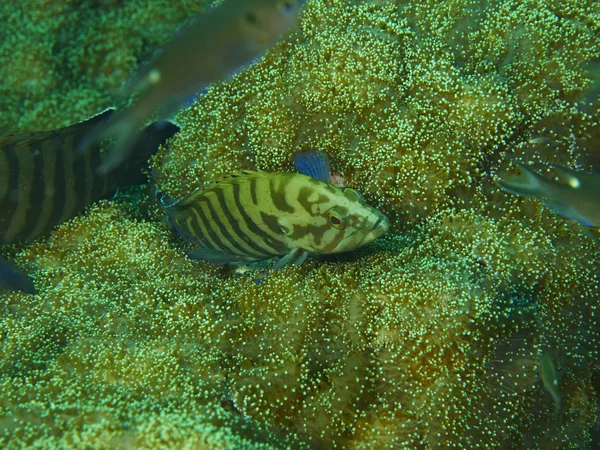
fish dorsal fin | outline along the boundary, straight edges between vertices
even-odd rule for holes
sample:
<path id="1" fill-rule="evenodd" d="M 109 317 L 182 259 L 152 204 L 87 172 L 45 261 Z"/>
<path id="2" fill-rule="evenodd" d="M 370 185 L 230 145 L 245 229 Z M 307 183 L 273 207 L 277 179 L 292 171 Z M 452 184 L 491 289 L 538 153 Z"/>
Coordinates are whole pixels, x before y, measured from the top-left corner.
<path id="1" fill-rule="evenodd" d="M 87 133 L 91 129 L 101 123 L 107 122 L 114 111 L 114 108 L 107 108 L 91 117 L 70 126 L 52 130 L 35 131 L 26 133 L 7 133 L 0 135 L 0 148 L 14 147 L 17 148 L 31 146 L 41 141 L 58 138 L 57 139 L 63 138 L 68 135 L 72 135 L 76 137 L 80 137 Z"/>
<path id="2" fill-rule="evenodd" d="M 199 190 L 203 191 L 207 191 L 215 189 L 228 184 L 242 184 L 246 182 L 251 179 L 263 177 L 266 173 L 261 171 L 247 170 L 241 170 L 243 171 L 235 172 L 217 179 L 209 183 Z"/>
<path id="3" fill-rule="evenodd" d="M 178 200 L 169 204 L 165 204 L 165 208 L 172 208 L 178 210 L 184 210 L 190 205 L 198 201 L 198 199 L 210 192 L 220 189 L 227 185 L 239 184 L 243 184 L 254 178 L 263 177 L 266 172 L 247 170 L 233 173 L 229 175 L 225 176 L 207 184 L 207 185 L 192 192 Z"/>
<path id="4" fill-rule="evenodd" d="M 318 180 L 330 184 L 330 166 L 328 157 L 324 152 L 317 150 L 310 150 L 308 151 L 304 151 L 297 153 L 294 157 L 294 162 L 299 173 L 306 175 Z"/>

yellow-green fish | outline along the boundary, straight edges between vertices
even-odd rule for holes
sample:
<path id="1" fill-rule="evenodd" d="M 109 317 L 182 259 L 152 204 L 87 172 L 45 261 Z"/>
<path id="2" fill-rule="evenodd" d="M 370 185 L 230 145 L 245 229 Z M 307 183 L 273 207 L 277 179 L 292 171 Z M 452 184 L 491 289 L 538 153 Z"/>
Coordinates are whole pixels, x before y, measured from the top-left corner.
<path id="1" fill-rule="evenodd" d="M 220 5 L 195 17 L 179 34 L 160 49 L 154 60 L 144 67 L 134 79 L 127 94 L 142 91 L 141 96 L 132 106 L 117 114 L 106 127 L 95 130 L 87 139 L 82 148 L 102 137 L 115 137 L 116 141 L 108 159 L 99 169 L 100 173 L 104 173 L 116 167 L 134 145 L 136 133 L 149 117 L 159 110 L 162 117 L 167 117 L 177 111 L 183 102 L 211 83 L 225 78 L 263 53 L 274 44 L 281 34 L 287 32 L 295 23 L 304 0 L 224 0 Z"/>
<path id="2" fill-rule="evenodd" d="M 551 395 L 555 403 L 554 415 L 556 416 L 559 414 L 561 405 L 561 394 L 558 382 L 558 377 L 553 359 L 549 352 L 545 351 L 541 356 L 538 371 L 544 387 Z"/>
<path id="3" fill-rule="evenodd" d="M 367 204 L 358 192 L 349 188 L 339 188 L 329 184 L 329 164 L 326 156 L 323 152 L 310 151 L 297 154 L 295 160 L 299 173 L 243 171 L 225 178 L 194 192 L 174 203 L 165 197 L 161 200 L 171 225 L 183 238 L 196 247 L 190 253 L 190 257 L 222 264 L 240 261 L 256 261 L 278 256 L 284 256 L 273 266 L 274 271 L 288 263 L 301 264 L 308 254 L 331 254 L 354 250 L 372 241 L 389 230 L 389 222 L 385 215 Z"/>
<path id="4" fill-rule="evenodd" d="M 497 184 L 503 189 L 511 193 L 518 195 L 537 198 L 548 207 L 563 216 L 591 227 L 600 227 L 600 176 L 560 166 L 553 166 L 558 176 L 558 180 L 551 180 L 544 177 L 522 164 L 518 164 L 520 174 L 506 179 L 496 179 Z"/>
<path id="5" fill-rule="evenodd" d="M 131 155 L 109 174 L 99 176 L 95 170 L 102 162 L 104 155 L 99 145 L 94 145 L 85 155 L 75 151 L 78 145 L 90 129 L 109 120 L 112 110 L 106 110 L 90 119 L 68 127 L 49 131 L 40 131 L 27 134 L 0 134 L 0 245 L 35 239 L 51 230 L 54 226 L 73 217 L 91 203 L 109 194 L 118 188 L 143 183 L 146 178 L 142 171 L 148 160 L 164 142 L 178 131 L 178 127 L 168 122 L 158 122 L 148 127 L 138 134 L 135 148 Z M 34 293 L 33 284 L 24 274 L 0 258 L 0 287 Z"/>

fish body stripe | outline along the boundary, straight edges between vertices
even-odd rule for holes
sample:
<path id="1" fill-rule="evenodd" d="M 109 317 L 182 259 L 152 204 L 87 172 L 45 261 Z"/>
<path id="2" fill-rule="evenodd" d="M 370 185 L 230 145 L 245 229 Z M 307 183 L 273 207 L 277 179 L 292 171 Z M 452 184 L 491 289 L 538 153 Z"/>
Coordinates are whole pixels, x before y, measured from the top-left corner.
<path id="1" fill-rule="evenodd" d="M 271 177 L 269 180 L 269 186 L 270 198 L 272 202 L 274 207 L 278 212 L 283 213 L 294 213 L 295 209 L 291 205 L 286 198 L 284 186 L 285 186 L 280 177 Z"/>
<path id="2" fill-rule="evenodd" d="M 32 152 L 16 152 L 13 148 L 6 153 L 9 157 L 10 168 L 26 166 L 29 170 L 16 170 L 14 174 L 15 178 L 11 177 L 10 189 L 8 195 L 9 203 L 9 207 L 8 211 L 2 211 L 10 218 L 4 231 L 4 242 L 11 242 L 17 239 L 20 229 L 24 222 L 28 210 L 30 206 L 28 199 L 31 188 L 31 180 L 27 179 L 27 175 L 33 165 L 33 157 Z"/>
<path id="3" fill-rule="evenodd" d="M 241 184 L 237 183 L 232 185 L 234 203 L 240 218 L 245 225 L 248 238 L 264 248 L 265 253 L 272 256 L 283 254 L 287 248 L 281 240 L 277 239 L 275 235 L 268 233 L 258 226 L 253 218 L 249 214 L 244 206 L 242 201 L 244 193 Z M 244 191 L 249 191 L 246 188 Z"/>
<path id="4" fill-rule="evenodd" d="M 37 199 L 43 199 L 45 194 L 44 167 L 44 159 L 45 149 L 39 149 L 35 148 L 30 152 L 22 152 L 18 153 L 20 164 L 20 173 L 24 179 L 23 184 L 19 188 L 19 207 L 23 206 L 24 210 L 17 209 L 15 213 L 9 230 L 16 232 L 11 240 L 25 240 L 33 235 L 39 221 L 40 217 L 45 211 L 47 207 Z M 41 209 L 38 205 L 42 205 Z M 14 222 L 18 219 L 18 223 Z"/>
<path id="5" fill-rule="evenodd" d="M 42 205 L 39 215 L 36 220 L 32 217 L 28 218 L 36 227 L 23 239 L 30 239 L 41 235 L 53 226 L 49 222 L 54 206 L 54 195 L 56 183 L 55 178 L 55 166 L 57 163 L 57 152 L 53 151 L 42 151 L 42 191 L 38 192 L 37 197 L 29 199 L 33 205 Z"/>
<path id="6" fill-rule="evenodd" d="M 4 213 L 4 203 L 9 193 L 10 181 L 10 177 L 11 171 L 8 169 L 10 168 L 9 157 L 6 153 L 6 150 L 0 150 L 0 204 L 3 208 L 2 210 Z M 0 217 L 0 222 L 2 221 L 3 213 Z"/>
<path id="7" fill-rule="evenodd" d="M 203 227 L 205 227 L 203 220 L 199 216 L 195 209 L 185 220 L 186 227 L 193 230 L 195 237 L 201 246 L 212 248 L 210 242 L 206 236 L 207 232 L 201 228 L 201 222 Z"/>
<path id="8" fill-rule="evenodd" d="M 203 203 L 208 209 L 212 223 L 216 226 L 218 234 L 222 237 L 221 241 L 224 246 L 224 250 L 229 253 L 237 255 L 242 255 L 255 256 L 257 255 L 239 242 L 234 235 L 231 225 L 227 226 L 227 219 L 225 211 L 220 207 L 218 198 L 219 192 L 223 189 L 214 189 L 207 193 L 202 199 Z"/>
<path id="9" fill-rule="evenodd" d="M 209 247 L 216 250 L 225 251 L 225 250 L 214 230 L 210 225 L 210 217 L 207 216 L 199 204 L 189 210 L 195 219 L 192 223 L 193 227 L 192 228 L 195 237 L 203 238 L 210 243 Z M 197 225 L 201 228 L 202 232 L 198 233 Z"/>
<path id="10" fill-rule="evenodd" d="M 250 236 L 248 230 L 241 228 L 244 222 L 238 209 L 234 197 L 234 191 L 232 185 L 228 184 L 221 189 L 214 190 L 218 205 L 223 215 L 224 223 L 227 228 L 230 235 L 242 246 L 244 251 L 240 254 L 264 258 L 271 255 L 255 243 L 255 239 Z M 239 213 L 234 215 L 235 212 Z"/>

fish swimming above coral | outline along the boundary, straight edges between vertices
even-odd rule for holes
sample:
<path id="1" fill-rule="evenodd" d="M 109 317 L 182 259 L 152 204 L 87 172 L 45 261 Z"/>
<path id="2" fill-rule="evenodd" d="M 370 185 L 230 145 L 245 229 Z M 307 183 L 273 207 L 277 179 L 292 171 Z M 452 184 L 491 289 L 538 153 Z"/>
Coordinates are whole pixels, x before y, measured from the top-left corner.
<path id="1" fill-rule="evenodd" d="M 520 174 L 504 179 L 497 179 L 496 183 L 504 190 L 513 194 L 536 198 L 543 202 L 546 206 L 563 216 L 591 227 L 600 227 L 600 176 L 560 166 L 554 166 L 557 176 L 557 180 L 551 180 L 544 177 L 522 164 L 518 164 Z"/>
<path id="2" fill-rule="evenodd" d="M 295 158 L 296 166 L 300 173 L 264 172 L 246 170 L 224 178 L 190 194 L 175 203 L 166 196 L 159 197 L 170 224 L 183 239 L 195 246 L 189 254 L 192 259 L 207 260 L 218 264 L 259 261 L 277 256 L 283 256 L 272 268 L 276 270 L 289 263 L 300 265 L 309 254 L 332 254 L 354 250 L 367 244 L 388 231 L 390 223 L 383 213 L 365 203 L 361 194 L 351 188 L 339 188 L 329 184 L 329 164 L 326 154 L 317 151 L 299 152 Z"/>
<path id="3" fill-rule="evenodd" d="M 134 146 L 136 132 L 157 110 L 162 117 L 167 117 L 177 111 L 186 100 L 213 82 L 224 79 L 262 54 L 273 45 L 280 35 L 286 32 L 295 24 L 304 0 L 225 0 L 218 6 L 197 16 L 170 41 L 165 44 L 150 63 L 142 68 L 130 84 L 126 95 L 141 91 L 141 96 L 131 106 L 116 114 L 109 123 L 92 131 L 82 145 L 82 150 L 101 138 L 114 137 L 116 141 L 107 159 L 98 169 L 101 174 L 110 171 L 124 159 Z"/>
<path id="4" fill-rule="evenodd" d="M 113 192 L 118 188 L 143 183 L 146 178 L 142 171 L 149 159 L 165 141 L 179 131 L 179 127 L 169 122 L 158 122 L 151 125 L 138 134 L 134 151 L 111 174 L 97 175 L 95 169 L 102 163 L 104 155 L 100 145 L 95 145 L 85 154 L 77 153 L 77 146 L 90 129 L 108 121 L 114 111 L 109 109 L 83 122 L 61 129 L 23 134 L 0 134 L 0 234 L 0 245 L 35 239 L 51 230 L 54 226 L 71 218 L 83 210 L 85 206 Z M 34 293 L 34 286 L 24 274 L 0 258 L 0 287 Z"/>

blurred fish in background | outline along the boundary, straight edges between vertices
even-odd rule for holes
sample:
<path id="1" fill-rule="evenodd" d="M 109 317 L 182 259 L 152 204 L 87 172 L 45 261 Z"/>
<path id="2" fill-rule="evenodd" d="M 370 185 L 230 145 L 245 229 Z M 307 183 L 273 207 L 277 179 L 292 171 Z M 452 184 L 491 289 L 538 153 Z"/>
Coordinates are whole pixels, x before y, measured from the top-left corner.
<path id="1" fill-rule="evenodd" d="M 80 146 L 83 151 L 99 139 L 113 137 L 116 141 L 107 159 L 98 169 L 100 174 L 104 174 L 118 166 L 135 145 L 136 133 L 150 117 L 158 111 L 161 117 L 169 117 L 187 101 L 212 82 L 224 79 L 262 54 L 276 42 L 278 38 L 295 24 L 304 0 L 225 0 L 218 6 L 197 16 L 172 39 L 161 48 L 151 62 L 141 69 L 126 91 L 127 96 L 140 91 L 142 95 L 129 107 L 115 115 L 110 122 L 92 131 Z"/>
<path id="2" fill-rule="evenodd" d="M 518 163 L 519 174 L 497 179 L 496 183 L 504 190 L 513 194 L 536 198 L 558 214 L 591 227 L 600 227 L 600 175 L 593 174 L 560 166 L 553 166 L 557 175 L 555 180 L 548 179 L 522 164 Z"/>
<path id="3" fill-rule="evenodd" d="M 86 121 L 61 129 L 23 134 L 0 134 L 0 236 L 0 246 L 13 243 L 35 239 L 48 232 L 55 226 L 75 216 L 89 204 L 108 195 L 119 188 L 143 183 L 147 180 L 143 171 L 149 159 L 165 141 L 179 131 L 179 127 L 169 122 L 156 122 L 137 134 L 135 146 L 127 159 L 122 161 L 116 169 L 105 175 L 97 175 L 97 169 L 102 163 L 105 156 L 99 144 L 95 144 L 83 155 L 76 150 L 82 139 L 94 128 L 108 122 L 114 110 L 108 109 Z M 0 287 L 32 293 L 36 292 L 33 284 L 25 274 L 0 257 Z"/>

